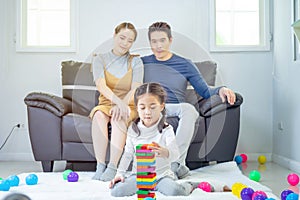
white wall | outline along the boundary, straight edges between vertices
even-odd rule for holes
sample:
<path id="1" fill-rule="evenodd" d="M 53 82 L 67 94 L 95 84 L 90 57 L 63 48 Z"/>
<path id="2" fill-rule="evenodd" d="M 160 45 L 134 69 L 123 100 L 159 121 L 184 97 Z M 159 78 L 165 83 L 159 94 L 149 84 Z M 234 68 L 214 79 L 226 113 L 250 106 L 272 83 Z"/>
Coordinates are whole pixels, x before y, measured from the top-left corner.
<path id="1" fill-rule="evenodd" d="M 274 1 L 274 8 L 274 64 L 275 72 L 273 80 L 274 94 L 274 103 L 273 108 L 274 112 L 273 116 L 274 124 L 274 142 L 273 146 L 274 158 L 284 165 L 288 165 L 289 167 L 300 171 L 300 153 L 299 155 L 300 147 L 299 143 L 300 139 L 299 129 L 300 115 L 300 106 L 299 102 L 300 96 L 299 89 L 300 81 L 299 77 L 300 71 L 300 61 L 294 61 L 293 40 L 293 33 L 291 25 L 293 22 L 293 13 L 292 4 L 293 0 L 288 1 Z M 283 130 L 278 130 L 278 125 L 281 121 L 283 125 Z"/>
<path id="2" fill-rule="evenodd" d="M 171 24 L 173 31 L 185 37 L 208 49 L 209 33 L 209 0 L 167 0 L 163 1 L 157 0 L 147 1 L 131 0 L 125 1 L 117 0 L 107 1 L 91 0 L 79 1 L 79 51 L 75 53 L 16 53 L 14 44 L 16 7 L 14 0 L 0 0 L 0 28 L 0 49 L 1 53 L 0 68 L 1 96 L 0 111 L 0 144 L 8 134 L 13 125 L 20 123 L 25 123 L 27 127 L 15 131 L 5 147 L 0 153 L 0 160 L 15 159 L 32 159 L 30 144 L 28 136 L 26 110 L 23 99 L 30 91 L 41 91 L 61 95 L 60 70 L 60 61 L 70 59 L 84 61 L 90 53 L 101 44 L 111 38 L 114 26 L 123 21 L 132 21 L 139 30 L 143 31 L 152 23 L 156 21 L 166 21 Z M 241 108 L 241 124 L 240 139 L 238 145 L 238 153 L 263 153 L 270 154 L 272 150 L 272 52 L 241 53 L 211 53 L 212 58 L 218 62 L 219 66 L 218 82 L 240 92 L 244 98 L 244 103 Z M 182 55 L 195 59 L 193 51 L 188 48 L 182 48 Z M 176 48 L 183 45 L 181 38 L 178 45 L 174 44 Z"/>

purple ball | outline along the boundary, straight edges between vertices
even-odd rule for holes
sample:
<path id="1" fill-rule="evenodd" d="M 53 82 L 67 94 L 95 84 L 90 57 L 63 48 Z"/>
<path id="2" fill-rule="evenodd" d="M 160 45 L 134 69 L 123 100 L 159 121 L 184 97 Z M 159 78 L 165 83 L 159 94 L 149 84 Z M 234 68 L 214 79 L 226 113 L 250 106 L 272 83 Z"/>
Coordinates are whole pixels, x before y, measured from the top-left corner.
<path id="1" fill-rule="evenodd" d="M 282 191 L 281 194 L 281 200 L 286 200 L 286 197 L 290 194 L 294 192 L 291 190 L 287 190 L 289 189 Z"/>
<path id="2" fill-rule="evenodd" d="M 253 200 L 266 200 L 267 197 L 261 194 L 259 194 L 253 198 L 255 199 Z"/>
<path id="3" fill-rule="evenodd" d="M 241 194 L 241 199 L 244 200 L 252 200 L 252 196 L 254 192 L 255 191 L 251 188 L 246 188 L 242 189 L 241 193 L 240 196 Z"/>
<path id="4" fill-rule="evenodd" d="M 79 177 L 78 173 L 74 172 L 70 172 L 68 176 L 67 177 L 68 182 L 77 182 L 79 178 Z"/>

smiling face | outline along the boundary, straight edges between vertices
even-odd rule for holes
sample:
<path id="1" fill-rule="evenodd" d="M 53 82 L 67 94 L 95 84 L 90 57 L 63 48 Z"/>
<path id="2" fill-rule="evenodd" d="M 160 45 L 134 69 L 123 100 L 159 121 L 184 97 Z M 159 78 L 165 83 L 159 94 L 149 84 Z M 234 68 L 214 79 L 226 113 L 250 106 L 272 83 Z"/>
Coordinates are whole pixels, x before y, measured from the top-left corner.
<path id="1" fill-rule="evenodd" d="M 146 127 L 149 127 L 153 125 L 159 120 L 160 116 L 160 114 L 164 108 L 164 103 L 160 103 L 158 96 L 148 93 L 146 93 L 138 97 L 137 108 L 138 114 L 141 120 Z"/>
<path id="2" fill-rule="evenodd" d="M 125 54 L 129 51 L 132 46 L 135 39 L 135 33 L 131 30 L 126 28 L 122 28 L 117 34 L 114 34 L 114 42 L 113 53 L 118 56 L 121 56 Z"/>
<path id="3" fill-rule="evenodd" d="M 155 31 L 150 34 L 150 45 L 153 52 L 157 60 L 164 61 L 169 60 L 167 59 L 171 58 L 172 54 L 170 51 L 170 47 L 172 42 L 172 38 L 169 38 L 166 32 L 162 31 Z"/>

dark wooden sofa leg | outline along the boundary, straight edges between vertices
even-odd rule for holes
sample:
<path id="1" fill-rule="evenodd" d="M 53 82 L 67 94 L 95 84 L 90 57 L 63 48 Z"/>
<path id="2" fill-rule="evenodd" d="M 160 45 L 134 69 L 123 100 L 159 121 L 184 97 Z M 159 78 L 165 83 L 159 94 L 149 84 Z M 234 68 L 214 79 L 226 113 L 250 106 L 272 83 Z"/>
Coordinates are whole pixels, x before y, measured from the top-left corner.
<path id="1" fill-rule="evenodd" d="M 54 161 L 41 161 L 43 170 L 43 172 L 52 172 L 53 171 Z"/>

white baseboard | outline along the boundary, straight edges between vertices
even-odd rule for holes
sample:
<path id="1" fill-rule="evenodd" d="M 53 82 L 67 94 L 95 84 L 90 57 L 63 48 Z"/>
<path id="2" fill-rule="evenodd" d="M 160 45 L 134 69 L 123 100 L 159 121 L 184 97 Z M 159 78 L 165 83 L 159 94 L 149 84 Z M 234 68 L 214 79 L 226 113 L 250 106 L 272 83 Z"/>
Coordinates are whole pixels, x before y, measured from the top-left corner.
<path id="1" fill-rule="evenodd" d="M 34 157 L 32 153 L 0 153 L 0 161 L 34 161 Z"/>
<path id="2" fill-rule="evenodd" d="M 289 169 L 298 173 L 300 173 L 300 162 L 295 161 L 285 157 L 275 154 L 272 155 L 273 162 L 284 167 Z"/>

